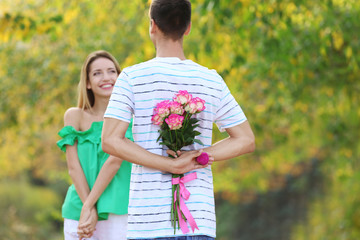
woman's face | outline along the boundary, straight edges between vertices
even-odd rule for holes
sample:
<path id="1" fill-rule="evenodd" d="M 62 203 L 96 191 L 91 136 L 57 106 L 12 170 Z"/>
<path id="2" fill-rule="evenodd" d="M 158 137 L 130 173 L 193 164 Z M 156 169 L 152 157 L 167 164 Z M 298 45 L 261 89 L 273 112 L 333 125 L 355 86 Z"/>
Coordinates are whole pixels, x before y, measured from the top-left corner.
<path id="1" fill-rule="evenodd" d="M 101 57 L 93 61 L 90 66 L 89 77 L 89 81 L 87 84 L 87 88 L 93 90 L 94 96 L 103 97 L 110 97 L 113 87 L 118 76 L 117 69 L 116 71 L 115 65 L 112 61 L 106 58 Z"/>

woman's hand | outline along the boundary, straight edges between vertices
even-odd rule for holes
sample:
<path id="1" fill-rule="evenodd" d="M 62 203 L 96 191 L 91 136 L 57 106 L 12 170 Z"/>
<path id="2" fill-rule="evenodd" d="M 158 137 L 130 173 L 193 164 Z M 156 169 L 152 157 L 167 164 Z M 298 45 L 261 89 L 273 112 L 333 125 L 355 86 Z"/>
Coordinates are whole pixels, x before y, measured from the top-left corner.
<path id="1" fill-rule="evenodd" d="M 97 211 L 95 207 L 89 208 L 84 205 L 82 209 L 79 221 L 78 230 L 79 240 L 81 240 L 84 238 L 90 238 L 93 234 L 96 229 L 95 228 L 98 218 Z"/>

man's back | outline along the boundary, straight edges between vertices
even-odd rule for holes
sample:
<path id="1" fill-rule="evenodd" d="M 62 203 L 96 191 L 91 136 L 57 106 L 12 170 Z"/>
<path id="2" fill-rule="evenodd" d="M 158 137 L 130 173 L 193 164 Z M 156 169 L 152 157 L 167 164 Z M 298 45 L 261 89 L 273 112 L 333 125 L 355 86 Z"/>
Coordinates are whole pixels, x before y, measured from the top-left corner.
<path id="1" fill-rule="evenodd" d="M 164 156 L 166 149 L 156 141 L 159 135 L 158 131 L 159 127 L 150 123 L 155 105 L 164 100 L 170 100 L 180 90 L 186 90 L 195 97 L 200 97 L 206 101 L 206 109 L 202 112 L 193 116 L 200 120 L 198 130 L 202 134 L 196 137 L 203 142 L 204 146 L 196 144 L 186 147 L 182 150 L 198 149 L 211 146 L 212 128 L 215 121 L 221 130 L 244 122 L 246 118 L 241 109 L 230 93 L 222 78 L 214 71 L 201 66 L 189 60 L 181 60 L 177 58 L 156 58 L 149 61 L 124 69 L 118 79 L 105 116 L 129 122 L 133 113 L 134 121 L 133 130 L 134 142 L 150 152 Z M 173 236 L 173 229 L 170 222 L 171 192 L 171 174 L 138 165 L 133 164 L 130 192 L 128 238 Z M 215 211 L 211 167 L 197 170 L 197 179 L 185 184 L 191 195 L 186 204 L 194 218 L 200 230 L 196 230 L 194 234 L 206 235 L 215 237 L 216 232 Z M 176 233 L 181 234 L 181 230 Z"/>

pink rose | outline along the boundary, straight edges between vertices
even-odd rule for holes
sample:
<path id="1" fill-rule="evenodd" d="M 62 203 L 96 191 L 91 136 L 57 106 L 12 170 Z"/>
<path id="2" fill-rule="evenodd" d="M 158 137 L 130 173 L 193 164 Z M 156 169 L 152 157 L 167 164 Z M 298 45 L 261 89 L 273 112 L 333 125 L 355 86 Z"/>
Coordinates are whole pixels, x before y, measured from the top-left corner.
<path id="1" fill-rule="evenodd" d="M 185 111 L 186 111 L 192 114 L 201 112 L 202 111 L 205 109 L 205 101 L 202 99 L 197 97 L 192 99 L 191 99 L 189 103 L 185 106 Z"/>
<path id="2" fill-rule="evenodd" d="M 185 111 L 191 114 L 195 114 L 197 111 L 197 105 L 196 101 L 193 101 L 193 98 L 192 101 L 191 99 L 189 103 L 188 101 L 188 103 L 185 107 Z"/>
<path id="3" fill-rule="evenodd" d="M 170 102 L 169 100 L 165 100 L 157 104 L 155 110 L 154 110 L 156 115 L 157 113 L 160 117 L 164 118 L 170 114 L 170 110 L 169 107 Z"/>
<path id="4" fill-rule="evenodd" d="M 204 110 L 205 108 L 205 101 L 202 99 L 198 97 L 194 98 L 194 101 L 196 101 L 197 108 L 197 112 L 200 112 Z"/>
<path id="5" fill-rule="evenodd" d="M 170 108 L 170 112 L 175 114 L 182 115 L 184 112 L 184 110 L 182 106 L 179 102 L 173 101 L 171 103 L 170 101 L 169 108 Z"/>
<path id="6" fill-rule="evenodd" d="M 192 95 L 190 94 L 185 90 L 180 90 L 179 93 L 175 94 L 174 98 L 173 96 L 174 101 L 178 102 L 183 105 L 187 104 L 192 98 Z"/>
<path id="7" fill-rule="evenodd" d="M 164 119 L 158 114 L 154 114 L 156 115 L 153 115 L 151 121 L 154 122 L 152 123 L 156 125 L 160 125 L 162 124 Z"/>
<path id="8" fill-rule="evenodd" d="M 209 157 L 207 153 L 206 152 L 202 152 L 201 155 L 196 158 L 196 160 L 198 163 L 202 165 L 206 165 L 209 161 Z"/>
<path id="9" fill-rule="evenodd" d="M 182 122 L 183 124 L 184 117 L 176 114 L 171 114 L 167 119 L 166 117 L 165 121 L 168 125 L 171 130 L 175 130 L 178 129 L 182 127 Z"/>

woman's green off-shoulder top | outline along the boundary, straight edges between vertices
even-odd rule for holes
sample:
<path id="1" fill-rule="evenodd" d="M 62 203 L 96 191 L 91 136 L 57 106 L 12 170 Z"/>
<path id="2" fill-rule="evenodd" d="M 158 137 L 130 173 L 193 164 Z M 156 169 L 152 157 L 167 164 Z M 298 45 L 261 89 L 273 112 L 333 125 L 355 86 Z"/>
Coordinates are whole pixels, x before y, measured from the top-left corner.
<path id="1" fill-rule="evenodd" d="M 110 155 L 102 151 L 101 144 L 101 135 L 103 124 L 102 120 L 101 122 L 93 122 L 90 128 L 85 131 L 77 131 L 71 126 L 65 126 L 58 134 L 63 138 L 57 142 L 58 147 L 65 152 L 66 150 L 66 145 L 74 145 L 76 141 L 79 160 L 90 188 L 91 190 L 101 169 L 101 168 L 109 156 Z M 129 198 L 129 190 L 131 170 L 131 162 L 123 161 L 120 168 L 108 186 L 98 200 L 96 205 L 98 213 L 99 220 L 106 220 L 109 213 L 120 215 L 127 214 Z M 82 207 L 82 202 L 75 189 L 74 185 L 71 185 L 68 190 L 62 208 L 62 217 L 68 219 L 79 220 Z M 129 139 L 133 141 L 132 132 L 132 122 L 131 122 L 125 136 Z"/>

